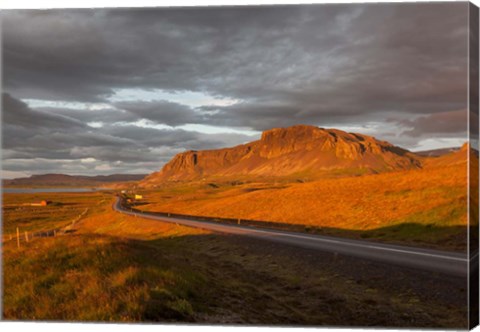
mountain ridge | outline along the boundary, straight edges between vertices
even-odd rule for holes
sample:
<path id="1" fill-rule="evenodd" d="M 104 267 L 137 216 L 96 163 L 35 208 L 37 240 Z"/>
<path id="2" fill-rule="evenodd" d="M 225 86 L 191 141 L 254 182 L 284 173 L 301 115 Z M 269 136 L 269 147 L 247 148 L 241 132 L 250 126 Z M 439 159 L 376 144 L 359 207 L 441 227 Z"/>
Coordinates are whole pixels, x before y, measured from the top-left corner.
<path id="1" fill-rule="evenodd" d="M 350 172 L 366 172 L 375 173 L 387 171 L 422 168 L 422 157 L 409 151 L 366 135 L 354 133 L 349 133 L 336 129 L 328 129 L 305 125 L 297 125 L 292 127 L 271 129 L 263 132 L 259 140 L 228 148 L 213 150 L 190 150 L 176 155 L 159 171 L 151 174 L 139 183 L 144 186 L 154 185 L 159 183 L 173 181 L 189 181 L 212 177 L 247 176 L 276 176 L 283 177 L 298 174 L 307 174 L 314 176 L 328 172 L 342 170 Z"/>
<path id="2" fill-rule="evenodd" d="M 48 185 L 59 185 L 72 186 L 70 185 L 88 186 L 100 184 L 104 183 L 107 184 L 118 182 L 126 182 L 142 180 L 147 174 L 122 174 L 100 175 L 93 176 L 79 175 L 72 175 L 57 173 L 48 173 L 46 174 L 36 174 L 29 177 L 10 179 L 3 179 L 2 181 L 4 186 L 18 186 L 39 185 L 43 186 Z"/>

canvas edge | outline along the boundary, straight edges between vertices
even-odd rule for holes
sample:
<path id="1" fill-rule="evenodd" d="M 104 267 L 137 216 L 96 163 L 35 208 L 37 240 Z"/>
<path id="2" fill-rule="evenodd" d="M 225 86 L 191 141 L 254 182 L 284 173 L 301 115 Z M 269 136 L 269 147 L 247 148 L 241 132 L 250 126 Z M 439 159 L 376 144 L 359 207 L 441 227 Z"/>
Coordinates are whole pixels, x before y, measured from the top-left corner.
<path id="1" fill-rule="evenodd" d="M 468 8 L 468 116 L 468 140 L 469 144 L 468 171 L 468 221 L 469 225 L 468 230 L 468 247 L 469 263 L 468 286 L 468 328 L 472 329 L 479 324 L 479 267 L 478 260 L 479 238 L 479 220 L 478 209 L 479 195 L 479 171 L 478 164 L 474 162 L 474 154 L 478 156 L 479 146 L 479 8 L 474 4 L 470 2 Z"/>

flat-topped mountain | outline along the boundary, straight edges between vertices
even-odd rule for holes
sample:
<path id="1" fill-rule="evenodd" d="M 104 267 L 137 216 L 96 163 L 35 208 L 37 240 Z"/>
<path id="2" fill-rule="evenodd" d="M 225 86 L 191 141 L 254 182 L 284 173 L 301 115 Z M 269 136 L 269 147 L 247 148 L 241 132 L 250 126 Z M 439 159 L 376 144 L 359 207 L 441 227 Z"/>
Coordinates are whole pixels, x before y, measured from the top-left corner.
<path id="1" fill-rule="evenodd" d="M 110 183 L 120 182 L 137 181 L 144 178 L 146 174 L 119 174 L 92 176 L 57 174 L 42 174 L 40 175 L 33 175 L 29 177 L 3 180 L 3 184 L 6 186 L 92 186 Z"/>
<path id="2" fill-rule="evenodd" d="M 421 161 L 422 157 L 384 141 L 380 141 L 370 136 L 333 129 L 326 129 L 304 125 L 298 125 L 286 128 L 277 128 L 265 131 L 259 140 L 233 147 L 215 150 L 193 151 L 188 151 L 178 154 L 159 171 L 149 175 L 140 184 L 147 186 L 168 181 L 186 181 L 214 177 L 257 176 L 268 177 L 304 176 L 311 177 L 321 176 L 332 172 L 350 174 L 360 174 L 421 168 Z"/>

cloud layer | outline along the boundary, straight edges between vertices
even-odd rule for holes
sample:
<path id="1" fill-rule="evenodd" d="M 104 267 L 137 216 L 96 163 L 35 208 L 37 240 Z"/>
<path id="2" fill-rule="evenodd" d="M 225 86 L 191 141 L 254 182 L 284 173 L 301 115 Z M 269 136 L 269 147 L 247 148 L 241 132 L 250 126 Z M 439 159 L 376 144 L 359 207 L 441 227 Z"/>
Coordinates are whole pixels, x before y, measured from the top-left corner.
<path id="1" fill-rule="evenodd" d="M 466 137 L 467 47 L 467 3 L 393 3 L 387 4 L 363 4 L 222 8 L 52 10 L 2 11 L 2 26 L 4 71 L 3 120 L 3 168 L 8 171 L 20 170 L 29 174 L 49 170 L 88 174 L 99 173 L 154 171 L 177 152 L 187 149 L 214 148 L 242 143 L 256 138 L 261 130 L 300 123 L 355 130 L 376 136 L 408 148 L 432 147 L 461 142 Z M 66 102 L 80 107 L 65 107 Z M 192 95 L 205 97 L 194 101 Z"/>

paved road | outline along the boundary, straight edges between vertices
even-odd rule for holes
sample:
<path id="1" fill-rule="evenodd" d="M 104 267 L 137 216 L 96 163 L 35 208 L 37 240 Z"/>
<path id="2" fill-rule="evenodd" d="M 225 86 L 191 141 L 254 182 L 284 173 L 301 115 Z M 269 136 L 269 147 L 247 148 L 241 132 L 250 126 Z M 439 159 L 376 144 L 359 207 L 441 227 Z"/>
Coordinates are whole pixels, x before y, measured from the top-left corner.
<path id="1" fill-rule="evenodd" d="M 398 265 L 451 275 L 466 276 L 468 272 L 468 259 L 466 254 L 395 245 L 376 243 L 368 241 L 356 240 L 328 236 L 312 235 L 285 231 L 262 229 L 246 226 L 241 226 L 202 221 L 160 216 L 145 212 L 133 212 L 121 206 L 119 197 L 112 208 L 119 212 L 140 217 L 205 229 L 217 232 L 241 235 L 267 240 L 300 247 L 330 252 Z"/>

